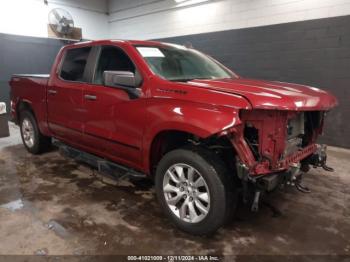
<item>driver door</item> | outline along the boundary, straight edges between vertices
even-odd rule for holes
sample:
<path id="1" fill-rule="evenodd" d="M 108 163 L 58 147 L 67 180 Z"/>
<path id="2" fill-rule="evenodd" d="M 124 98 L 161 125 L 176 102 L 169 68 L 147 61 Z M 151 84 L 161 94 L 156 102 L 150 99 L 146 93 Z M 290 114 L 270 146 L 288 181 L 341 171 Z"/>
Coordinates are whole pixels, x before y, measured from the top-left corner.
<path id="1" fill-rule="evenodd" d="M 84 134 L 85 145 L 89 147 L 90 151 L 107 158 L 120 163 L 137 168 L 142 166 L 142 160 L 141 155 L 143 130 L 145 123 L 144 98 L 130 96 L 123 87 L 108 87 L 104 85 L 103 76 L 104 71 L 128 71 L 136 74 L 136 68 L 134 64 L 128 56 L 121 48 L 114 46 L 97 46 L 94 51 L 96 54 L 96 65 L 93 70 L 91 83 L 86 85 L 83 91 L 84 106 L 86 113 L 86 117 L 84 121 Z"/>

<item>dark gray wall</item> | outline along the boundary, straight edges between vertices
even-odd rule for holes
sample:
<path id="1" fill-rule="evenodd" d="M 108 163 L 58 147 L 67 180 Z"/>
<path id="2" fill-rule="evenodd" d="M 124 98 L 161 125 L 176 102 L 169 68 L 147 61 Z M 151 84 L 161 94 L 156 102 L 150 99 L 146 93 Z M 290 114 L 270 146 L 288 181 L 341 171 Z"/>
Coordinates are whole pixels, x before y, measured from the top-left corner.
<path id="1" fill-rule="evenodd" d="M 12 74 L 17 73 L 29 73 L 46 74 L 50 72 L 51 66 L 59 50 L 65 43 L 59 40 L 43 38 L 28 37 L 4 34 L 0 34 L 0 101 L 5 101 L 9 107 L 9 87 L 8 82 L 10 79 Z"/>
<path id="2" fill-rule="evenodd" d="M 212 56 L 242 76 L 248 77 L 299 83 L 319 87 L 330 91 L 339 99 L 339 106 L 328 114 L 326 124 L 324 136 L 321 140 L 327 144 L 350 148 L 350 15 L 341 17 L 330 18 L 251 28 L 176 37 L 157 40 L 181 44 L 189 42 L 196 48 Z"/>

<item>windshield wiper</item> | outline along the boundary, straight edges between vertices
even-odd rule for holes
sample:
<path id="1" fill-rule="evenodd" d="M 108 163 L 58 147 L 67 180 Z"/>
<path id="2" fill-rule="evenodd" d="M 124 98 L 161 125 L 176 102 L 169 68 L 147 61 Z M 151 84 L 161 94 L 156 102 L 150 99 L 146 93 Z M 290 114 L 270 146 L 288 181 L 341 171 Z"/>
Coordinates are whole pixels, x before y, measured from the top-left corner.
<path id="1" fill-rule="evenodd" d="M 198 80 L 196 79 L 200 80 L 211 79 L 213 78 L 203 77 L 194 77 L 196 78 L 191 78 L 175 79 L 168 79 L 169 81 L 176 82 L 186 82 L 194 80 Z"/>

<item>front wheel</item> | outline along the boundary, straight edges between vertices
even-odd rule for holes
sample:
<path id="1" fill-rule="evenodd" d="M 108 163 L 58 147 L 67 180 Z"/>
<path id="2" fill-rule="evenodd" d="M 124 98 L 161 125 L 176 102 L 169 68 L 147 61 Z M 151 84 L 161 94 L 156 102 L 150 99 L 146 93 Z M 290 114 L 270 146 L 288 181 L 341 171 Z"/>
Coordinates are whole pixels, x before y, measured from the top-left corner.
<path id="1" fill-rule="evenodd" d="M 212 152 L 206 149 L 192 147 L 194 148 L 177 149 L 166 154 L 161 160 L 157 168 L 156 177 L 156 190 L 158 199 L 163 209 L 169 218 L 182 230 L 195 235 L 207 235 L 213 233 L 224 224 L 228 212 L 228 208 L 234 209 L 234 206 L 228 206 L 228 203 L 232 203 L 229 198 L 232 187 L 228 178 L 228 173 L 224 163 Z"/>

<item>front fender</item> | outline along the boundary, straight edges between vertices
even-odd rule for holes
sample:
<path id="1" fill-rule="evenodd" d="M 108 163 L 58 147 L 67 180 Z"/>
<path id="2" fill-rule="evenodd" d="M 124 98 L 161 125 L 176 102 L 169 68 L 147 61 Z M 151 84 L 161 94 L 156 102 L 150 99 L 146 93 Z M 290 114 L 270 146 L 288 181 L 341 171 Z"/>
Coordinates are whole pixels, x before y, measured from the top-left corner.
<path id="1" fill-rule="evenodd" d="M 239 110 L 234 108 L 229 108 L 221 106 L 217 106 L 193 102 L 161 98 L 156 99 L 150 99 L 147 109 L 147 121 L 148 125 L 145 129 L 144 134 L 143 146 L 144 152 L 144 164 L 149 171 L 149 157 L 153 140 L 158 134 L 164 131 L 180 131 L 190 133 L 201 138 L 205 138 L 224 130 L 232 127 L 241 123 L 239 116 Z"/>

